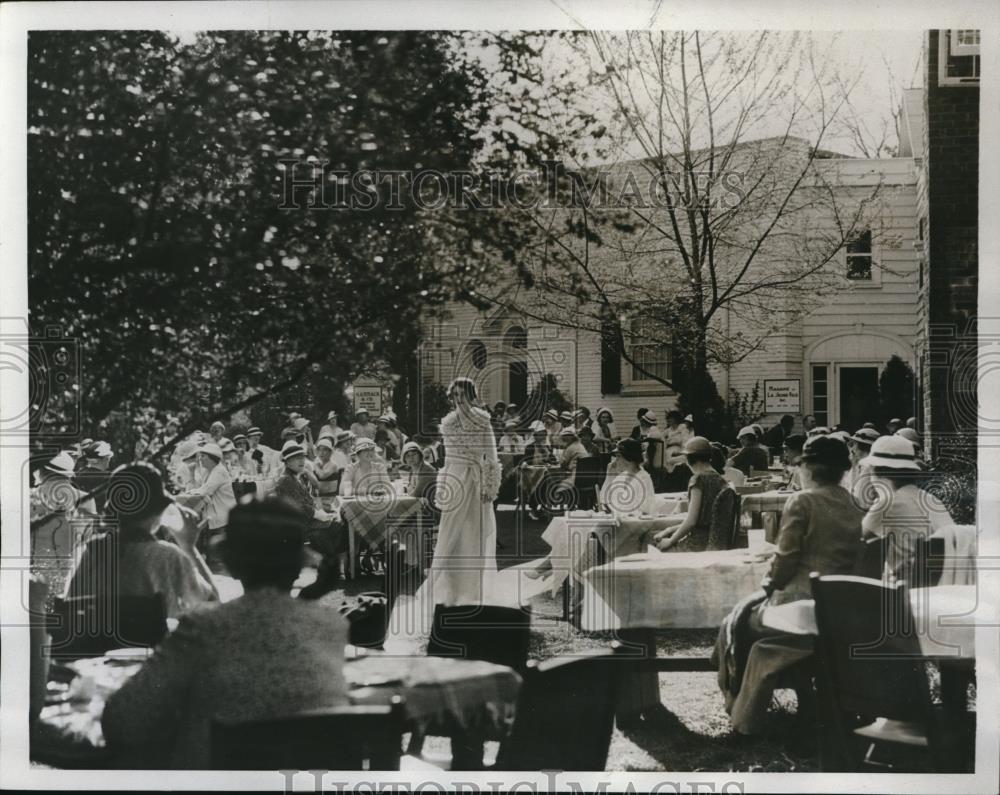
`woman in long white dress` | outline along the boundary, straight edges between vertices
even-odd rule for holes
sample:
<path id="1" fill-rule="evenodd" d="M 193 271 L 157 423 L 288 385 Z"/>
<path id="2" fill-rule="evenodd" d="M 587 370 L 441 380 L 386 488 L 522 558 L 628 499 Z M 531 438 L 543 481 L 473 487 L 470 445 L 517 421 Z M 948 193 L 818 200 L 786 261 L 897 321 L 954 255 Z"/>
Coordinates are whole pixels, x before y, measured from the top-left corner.
<path id="1" fill-rule="evenodd" d="M 455 408 L 440 422 L 445 450 L 444 467 L 438 472 L 436 497 L 441 516 L 429 582 L 432 603 L 448 606 L 495 603 L 496 561 L 496 522 L 493 504 L 501 484 L 501 469 L 489 413 L 478 406 L 475 385 L 470 378 L 457 378 L 449 387 L 449 398 Z"/>

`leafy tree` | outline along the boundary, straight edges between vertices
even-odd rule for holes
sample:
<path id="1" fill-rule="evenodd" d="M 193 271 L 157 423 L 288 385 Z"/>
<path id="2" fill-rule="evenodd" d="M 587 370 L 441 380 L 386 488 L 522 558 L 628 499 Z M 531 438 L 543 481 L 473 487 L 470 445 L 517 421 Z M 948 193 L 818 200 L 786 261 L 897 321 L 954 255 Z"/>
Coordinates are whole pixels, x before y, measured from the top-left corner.
<path id="1" fill-rule="evenodd" d="M 182 40 L 158 31 L 33 31 L 29 37 L 28 135 L 29 301 L 33 325 L 57 325 L 79 345 L 84 376 L 79 397 L 86 431 L 93 434 L 115 409 L 131 414 L 149 403 L 182 411 L 194 424 L 253 393 L 319 368 L 327 381 L 343 384 L 375 360 L 402 360 L 418 336 L 421 315 L 453 299 L 472 295 L 487 265 L 486 250 L 511 261 L 518 241 L 498 215 L 451 208 L 423 209 L 411 201 L 391 210 L 393 180 L 361 185 L 357 195 L 377 197 L 372 207 L 325 208 L 314 184 L 289 192 L 290 183 L 315 177 L 310 161 L 329 161 L 329 170 L 355 175 L 367 169 L 457 171 L 513 157 L 521 145 L 495 117 L 512 113 L 503 78 L 532 55 L 530 44 L 510 37 L 444 32 L 224 31 Z M 488 64 L 482 53 L 491 47 L 499 56 Z"/>

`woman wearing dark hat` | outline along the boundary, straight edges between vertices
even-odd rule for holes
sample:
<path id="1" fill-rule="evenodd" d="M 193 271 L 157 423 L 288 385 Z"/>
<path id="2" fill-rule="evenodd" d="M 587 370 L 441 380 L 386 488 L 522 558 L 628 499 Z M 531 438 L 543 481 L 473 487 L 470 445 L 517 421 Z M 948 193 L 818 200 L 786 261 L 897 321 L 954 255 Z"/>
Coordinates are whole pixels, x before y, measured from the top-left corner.
<path id="1" fill-rule="evenodd" d="M 656 504 L 654 485 L 648 472 L 642 467 L 643 459 L 643 452 L 641 443 L 633 439 L 623 439 L 617 443 L 608 467 L 608 473 L 600 492 L 600 504 L 613 513 L 640 513 L 651 514 L 655 512 Z"/>
<path id="2" fill-rule="evenodd" d="M 803 488 L 789 499 L 783 511 L 777 542 L 777 553 L 761 585 L 767 598 L 750 612 L 746 628 L 752 641 L 789 636 L 788 642 L 775 641 L 761 664 L 748 666 L 731 709 L 732 726 L 740 733 L 753 734 L 760 730 L 772 698 L 775 675 L 786 667 L 803 659 L 813 649 L 802 650 L 802 636 L 791 636 L 767 626 L 768 611 L 772 606 L 811 599 L 810 572 L 826 575 L 853 574 L 862 548 L 861 535 L 862 512 L 854 505 L 851 494 L 839 484 L 850 464 L 846 446 L 839 440 L 823 436 L 809 437 L 803 449 L 801 473 Z"/>
<path id="3" fill-rule="evenodd" d="M 865 537 L 892 537 L 892 542 L 887 550 L 886 565 L 897 578 L 905 579 L 911 577 L 917 541 L 954 523 L 947 509 L 939 499 L 917 485 L 925 478 L 917 459 L 916 452 L 911 442 L 900 436 L 882 436 L 872 444 L 870 453 L 862 462 L 875 477 L 874 498 L 862 522 Z"/>
<path id="4" fill-rule="evenodd" d="M 109 519 L 115 523 L 115 530 L 87 544 L 68 591 L 71 596 L 88 596 L 111 593 L 120 596 L 164 596 L 167 617 L 174 617 L 203 603 L 219 600 L 208 566 L 196 547 L 199 534 L 199 520 L 196 511 L 176 505 L 172 497 L 165 492 L 159 472 L 147 464 L 132 464 L 118 467 L 108 480 L 106 508 Z M 163 522 L 168 508 L 173 514 L 173 521 Z M 158 540 L 158 535 L 164 536 L 169 540 Z"/>
<path id="5" fill-rule="evenodd" d="M 728 484 L 712 465 L 714 451 L 710 442 L 704 437 L 692 437 L 685 445 L 686 462 L 692 473 L 688 486 L 688 513 L 678 519 L 677 524 L 666 528 L 655 535 L 653 540 L 662 552 L 676 547 L 683 542 L 683 551 L 701 551 L 707 548 L 716 497 Z"/>
<path id="6" fill-rule="evenodd" d="M 840 485 L 843 475 L 851 468 L 847 447 L 840 440 L 822 436 L 808 438 L 804 446 L 800 473 L 803 489 L 788 500 L 783 511 L 777 542 L 777 553 L 764 586 L 773 605 L 811 597 L 810 572 L 816 571 L 823 575 L 853 573 L 860 548 L 862 511 L 856 506 L 850 493 Z"/>
<path id="7" fill-rule="evenodd" d="M 302 568 L 304 535 L 302 515 L 275 499 L 238 506 L 232 513 L 222 550 L 227 569 L 242 582 L 244 595 L 209 610 L 198 610 L 181 616 L 179 624 L 133 677 L 108 698 L 102 717 L 103 734 L 110 748 L 148 759 L 152 768 L 207 769 L 211 761 L 211 727 L 214 717 L 236 722 L 271 718 L 312 709 L 345 705 L 348 700 L 343 670 L 349 623 L 339 612 L 326 606 L 290 598 L 290 591 Z"/>
<path id="8" fill-rule="evenodd" d="M 800 471 L 803 449 L 806 442 L 806 436 L 802 434 L 793 434 L 785 438 L 782 449 L 782 458 L 787 479 L 782 488 L 792 490 L 801 490 L 802 486 Z"/>

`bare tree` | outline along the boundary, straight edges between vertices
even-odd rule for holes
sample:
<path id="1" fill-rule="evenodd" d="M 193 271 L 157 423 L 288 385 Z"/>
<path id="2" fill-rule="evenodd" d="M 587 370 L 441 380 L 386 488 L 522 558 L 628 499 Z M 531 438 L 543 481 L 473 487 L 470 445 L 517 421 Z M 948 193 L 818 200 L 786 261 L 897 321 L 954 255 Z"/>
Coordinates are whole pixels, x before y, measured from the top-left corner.
<path id="1" fill-rule="evenodd" d="M 737 363 L 814 307 L 824 290 L 846 288 L 840 264 L 843 250 L 877 218 L 884 185 L 845 187 L 841 168 L 844 156 L 822 149 L 834 126 L 851 113 L 850 97 L 858 82 L 837 74 L 813 42 L 801 34 L 720 34 L 697 32 L 636 31 L 582 33 L 572 46 L 587 72 L 586 84 L 552 95 L 584 105 L 607 165 L 564 175 L 570 200 L 553 209 L 524 210 L 522 219 L 536 228 L 535 245 L 521 256 L 531 269 L 536 289 L 516 291 L 501 283 L 486 298 L 543 322 L 602 333 L 604 341 L 647 378 L 675 387 L 661 369 L 649 367 L 636 343 L 673 344 L 690 378 L 684 386 L 689 405 L 697 405 L 709 365 Z"/>

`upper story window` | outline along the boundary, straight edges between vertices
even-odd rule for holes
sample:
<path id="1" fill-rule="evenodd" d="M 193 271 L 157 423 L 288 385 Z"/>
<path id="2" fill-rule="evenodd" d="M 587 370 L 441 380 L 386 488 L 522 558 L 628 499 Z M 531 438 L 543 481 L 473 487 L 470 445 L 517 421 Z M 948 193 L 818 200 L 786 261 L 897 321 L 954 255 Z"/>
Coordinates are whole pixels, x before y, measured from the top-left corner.
<path id="1" fill-rule="evenodd" d="M 980 55 L 980 30 L 951 30 L 951 41 L 950 54 L 955 56 Z"/>
<path id="2" fill-rule="evenodd" d="M 630 323 L 629 353 L 634 363 L 629 368 L 630 382 L 634 384 L 641 383 L 658 383 L 650 374 L 668 381 L 672 378 L 672 350 L 669 341 L 669 330 L 659 323 L 650 318 L 637 318 Z"/>
<path id="3" fill-rule="evenodd" d="M 872 255 L 872 237 L 871 230 L 864 230 L 846 244 L 846 262 L 847 268 L 846 275 L 849 280 L 856 281 L 872 282 L 873 278 Z"/>
<path id="4" fill-rule="evenodd" d="M 472 364 L 476 369 L 481 370 L 486 366 L 488 358 L 488 354 L 486 346 L 480 340 L 471 340 L 468 344 L 468 354 Z"/>
<path id="5" fill-rule="evenodd" d="M 945 86 L 978 85 L 980 81 L 980 45 L 981 35 L 979 30 L 966 29 L 962 30 L 944 30 L 938 32 L 938 85 Z"/>

